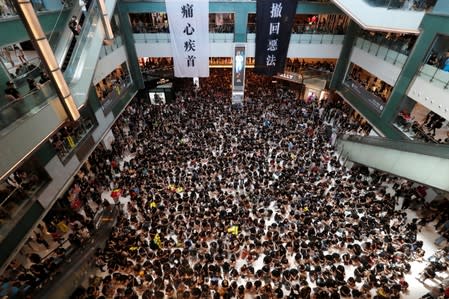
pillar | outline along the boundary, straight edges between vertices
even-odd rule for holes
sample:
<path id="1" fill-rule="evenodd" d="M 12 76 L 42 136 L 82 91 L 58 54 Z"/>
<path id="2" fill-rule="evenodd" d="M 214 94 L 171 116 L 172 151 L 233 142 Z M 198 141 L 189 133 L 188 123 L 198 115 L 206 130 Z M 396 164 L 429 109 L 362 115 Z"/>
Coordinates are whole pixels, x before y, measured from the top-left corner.
<path id="1" fill-rule="evenodd" d="M 344 38 L 341 52 L 336 64 L 336 65 L 329 87 L 331 89 L 337 89 L 341 84 L 344 79 L 346 72 L 350 62 L 350 58 L 355 40 L 357 38 L 360 28 L 352 19 L 348 26 L 347 31 Z"/>

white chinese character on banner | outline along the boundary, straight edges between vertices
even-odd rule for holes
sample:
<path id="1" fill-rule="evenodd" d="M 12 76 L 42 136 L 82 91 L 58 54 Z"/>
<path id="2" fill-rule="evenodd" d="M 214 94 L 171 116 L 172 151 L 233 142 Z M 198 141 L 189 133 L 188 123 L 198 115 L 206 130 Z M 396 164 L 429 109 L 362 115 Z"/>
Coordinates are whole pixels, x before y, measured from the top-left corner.
<path id="1" fill-rule="evenodd" d="M 268 55 L 266 59 L 266 66 L 275 66 L 276 64 L 276 56 L 274 55 Z"/>
<path id="2" fill-rule="evenodd" d="M 272 3 L 271 12 L 270 10 L 271 16 L 271 18 L 279 18 L 281 17 L 282 7 L 282 3 Z"/>
<path id="3" fill-rule="evenodd" d="M 275 34 L 279 34 L 279 30 L 280 24 L 279 22 L 275 23 L 270 23 L 269 35 Z"/>
<path id="4" fill-rule="evenodd" d="M 268 51 L 277 51 L 278 49 L 278 39 L 274 39 L 274 40 L 269 39 L 268 42 L 267 52 Z"/>

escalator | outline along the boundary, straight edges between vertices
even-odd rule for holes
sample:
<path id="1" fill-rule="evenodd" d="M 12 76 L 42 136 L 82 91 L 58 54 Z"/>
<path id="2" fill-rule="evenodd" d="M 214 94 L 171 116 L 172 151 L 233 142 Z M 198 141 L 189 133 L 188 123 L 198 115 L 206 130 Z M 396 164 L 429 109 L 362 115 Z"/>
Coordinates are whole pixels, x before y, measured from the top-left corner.
<path id="1" fill-rule="evenodd" d="M 105 36 L 103 25 L 101 21 L 101 10 L 96 1 L 92 1 L 82 26 L 81 32 L 76 38 L 76 43 L 70 54 L 69 62 L 64 67 L 64 77 L 69 86 L 76 105 L 80 107 L 85 104 L 90 86 L 93 78 L 98 60 Z M 108 16 L 112 17 L 117 0 L 105 0 L 105 4 Z"/>
<path id="2" fill-rule="evenodd" d="M 64 72 L 67 68 L 68 65 L 70 61 L 77 42 L 77 38 L 72 32 L 71 39 L 71 40 L 62 64 L 61 67 L 61 71 Z M 80 12 L 80 8 L 79 7 L 74 11 L 78 13 L 73 15 L 79 15 L 79 25 L 81 28 L 84 24 L 85 18 L 85 14 L 79 13 Z M 88 10 L 90 6 L 91 1 L 86 2 L 86 8 L 88 12 Z M 70 20 L 69 22 L 68 26 L 70 24 Z"/>
<path id="3" fill-rule="evenodd" d="M 63 73 L 66 69 L 69 63 L 74 49 L 76 44 L 76 37 L 73 37 L 71 41 L 65 57 L 61 67 L 61 70 Z"/>
<path id="4" fill-rule="evenodd" d="M 442 190 L 449 191 L 449 145 L 428 143 L 424 143 L 417 141 L 399 141 L 378 137 L 348 135 L 338 136 L 336 143 L 336 148 L 341 158 L 373 168 Z"/>

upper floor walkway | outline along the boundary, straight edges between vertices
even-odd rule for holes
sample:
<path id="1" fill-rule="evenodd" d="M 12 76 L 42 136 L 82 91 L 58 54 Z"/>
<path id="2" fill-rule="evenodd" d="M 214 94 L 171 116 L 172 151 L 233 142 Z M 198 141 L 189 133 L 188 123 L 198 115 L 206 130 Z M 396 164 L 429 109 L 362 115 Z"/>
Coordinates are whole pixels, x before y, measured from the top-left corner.
<path id="1" fill-rule="evenodd" d="M 397 0 L 333 0 L 331 1 L 355 21 L 364 29 L 368 30 L 385 31 L 408 33 L 420 33 L 419 27 L 426 12 L 431 10 L 433 6 L 426 3 L 426 1 L 407 0 L 403 1 Z"/>

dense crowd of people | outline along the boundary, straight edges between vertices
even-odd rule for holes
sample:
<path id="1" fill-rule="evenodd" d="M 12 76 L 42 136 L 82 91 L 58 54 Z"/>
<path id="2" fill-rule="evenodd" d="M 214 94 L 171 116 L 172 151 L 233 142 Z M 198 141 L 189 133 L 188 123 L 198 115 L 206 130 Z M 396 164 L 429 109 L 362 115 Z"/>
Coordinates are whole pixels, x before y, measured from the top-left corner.
<path id="1" fill-rule="evenodd" d="M 253 91 L 243 107 L 232 107 L 229 98 L 230 73 L 226 76 L 212 71 L 210 78 L 201 81 L 201 89 L 195 94 L 191 85 L 179 92 L 175 103 L 157 106 L 138 98 L 128 107 L 113 129 L 115 139 L 111 150 L 101 149 L 89 159 L 89 174 L 80 182 L 80 190 L 90 190 L 81 196 L 86 200 L 103 192 L 120 193 L 115 199 L 124 206 L 112 235 L 105 248 L 97 253 L 96 260 L 100 280 L 93 280 L 87 289 L 79 288 L 72 298 L 338 298 L 343 297 L 364 298 L 398 298 L 407 291 L 409 282 L 405 279 L 414 261 L 421 260 L 424 254 L 422 241 L 417 240 L 417 220 L 410 221 L 402 209 L 396 207 L 398 197 L 422 198 L 423 194 L 409 184 L 382 174 L 344 168 L 333 153 L 332 143 L 338 131 L 360 132 L 361 128 L 341 102 L 307 103 L 297 100 L 294 93 L 271 84 L 266 79 L 248 72 L 248 87 Z M 389 191 L 384 184 L 388 179 L 393 188 Z"/>
<path id="2" fill-rule="evenodd" d="M 118 67 L 113 71 L 109 74 L 102 80 L 95 85 L 97 95 L 101 103 L 103 103 L 114 98 L 118 97 L 122 93 L 122 89 L 126 88 L 130 82 L 130 78 L 127 70 L 122 68 L 123 67 Z"/>
<path id="3" fill-rule="evenodd" d="M 168 17 L 166 13 L 136 13 L 134 14 L 130 14 L 130 19 L 133 33 L 169 33 Z"/>
<path id="4" fill-rule="evenodd" d="M 270 79 L 247 72 L 246 97 L 244 106 L 232 106 L 230 100 L 230 72 L 223 70 L 211 70 L 211 77 L 201 80 L 199 90 L 194 90 L 191 82 L 186 80 L 178 92 L 174 104 L 152 105 L 147 100 L 135 98 L 112 129 L 115 138 L 109 150 L 101 146 L 91 156 L 74 181 L 62 204 L 73 212 L 66 215 L 53 213 L 39 226 L 31 240 L 34 245 L 49 247 L 49 237 L 53 242 L 62 242 L 66 238 L 75 249 L 92 235 L 94 214 L 102 207 L 115 203 L 122 206 L 115 228 L 105 247 L 97 252 L 95 258 L 98 279 L 92 279 L 88 288 L 79 287 L 71 298 L 346 298 L 399 298 L 408 292 L 412 264 L 424 261 L 423 242 L 417 238 L 417 233 L 425 224 L 438 220 L 435 226 L 441 233 L 440 246 L 449 236 L 449 214 L 447 208 L 422 215 L 422 219 L 407 219 L 406 208 L 418 209 L 424 202 L 426 188 L 361 167 L 345 168 L 334 153 L 333 144 L 338 133 L 366 134 L 371 130 L 368 124 L 361 125 L 360 119 L 349 106 L 338 100 L 307 103 L 298 99 L 295 92 L 272 83 Z M 2 276 L 1 294 L 17 298 L 42 285 L 63 260 L 66 249 L 59 247 L 49 259 L 33 252 L 27 255 L 28 267 L 15 263 L 11 264 Z M 435 253 L 419 277 L 422 281 L 433 279 L 447 268 L 448 246 Z M 444 294 L 445 284 L 425 295 L 431 299 L 434 293 Z"/>
<path id="5" fill-rule="evenodd" d="M 94 221 L 97 214 L 109 206 L 103 203 L 100 195 L 103 190 L 96 190 L 99 192 L 85 191 L 87 188 L 96 186 L 90 180 L 94 175 L 85 165 L 75 178 L 73 184 L 63 198 L 59 200 L 32 232 L 19 254 L 0 277 L 0 298 L 16 299 L 23 298 L 33 298 L 34 294 L 52 280 L 61 268 L 75 252 L 88 242 L 96 230 Z M 10 176 L 6 182 L 15 188 L 20 188 L 22 193 L 30 190 L 30 183 L 43 185 L 46 181 L 45 176 L 19 171 Z M 89 159 L 98 159 L 102 152 L 101 150 L 96 150 Z M 23 196 L 22 199 L 30 199 Z"/>
<path id="6" fill-rule="evenodd" d="M 349 22 L 349 18 L 344 15 L 332 15 L 325 14 L 321 15 L 297 15 L 294 22 L 292 26 L 292 34 L 336 34 L 340 35 L 345 33 L 347 26 Z M 256 33 L 257 26 L 256 21 L 256 14 L 250 14 L 248 17 L 248 24 L 247 29 L 248 33 Z"/>
<path id="7" fill-rule="evenodd" d="M 302 60 L 297 58 L 293 59 L 289 58 L 291 59 L 287 59 L 286 68 L 286 69 L 291 71 L 300 73 L 304 71 L 305 70 L 313 71 L 317 71 L 325 73 L 331 73 L 334 71 L 335 65 L 335 61 L 317 60 L 310 60 L 312 61 L 302 59 Z"/>

